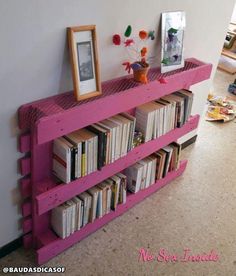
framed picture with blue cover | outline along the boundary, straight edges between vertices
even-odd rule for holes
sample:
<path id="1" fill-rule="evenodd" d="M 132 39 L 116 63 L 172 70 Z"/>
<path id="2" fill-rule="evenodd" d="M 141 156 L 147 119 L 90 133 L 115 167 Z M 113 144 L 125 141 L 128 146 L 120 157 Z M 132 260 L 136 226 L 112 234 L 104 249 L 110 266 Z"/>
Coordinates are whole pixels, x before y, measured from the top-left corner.
<path id="1" fill-rule="evenodd" d="M 178 69 L 184 67 L 183 42 L 184 42 L 185 20 L 185 12 L 181 11 L 176 11 L 172 12 L 166 12 L 162 13 L 162 18 L 161 23 L 162 27 L 161 30 L 162 40 L 161 55 L 162 53 L 161 62 L 161 72 L 163 73 Z"/>
<path id="2" fill-rule="evenodd" d="M 77 101 L 83 100 L 88 98 L 98 96 L 102 94 L 101 89 L 100 74 L 98 54 L 96 32 L 96 25 L 86 25 L 88 26 L 69 27 L 67 33 L 68 31 L 68 37 L 70 56 L 71 65 L 74 90 L 74 94 Z"/>

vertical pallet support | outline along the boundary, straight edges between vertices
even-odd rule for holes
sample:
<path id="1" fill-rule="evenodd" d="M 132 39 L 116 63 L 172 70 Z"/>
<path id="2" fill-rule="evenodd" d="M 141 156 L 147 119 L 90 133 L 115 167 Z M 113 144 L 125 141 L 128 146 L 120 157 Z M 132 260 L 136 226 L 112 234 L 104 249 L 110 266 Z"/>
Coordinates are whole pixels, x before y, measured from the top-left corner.
<path id="1" fill-rule="evenodd" d="M 51 187 L 40 187 L 40 184 L 43 179 L 48 177 L 51 173 L 51 143 L 49 142 L 42 144 L 37 144 L 37 133 L 35 125 L 31 131 L 31 164 L 32 172 L 31 174 L 32 192 L 32 239 L 34 248 L 39 248 L 38 240 L 38 236 L 48 229 L 50 221 L 50 213 L 48 212 L 42 215 L 38 215 L 37 208 L 36 210 L 37 205 L 35 204 L 36 196 Z"/>

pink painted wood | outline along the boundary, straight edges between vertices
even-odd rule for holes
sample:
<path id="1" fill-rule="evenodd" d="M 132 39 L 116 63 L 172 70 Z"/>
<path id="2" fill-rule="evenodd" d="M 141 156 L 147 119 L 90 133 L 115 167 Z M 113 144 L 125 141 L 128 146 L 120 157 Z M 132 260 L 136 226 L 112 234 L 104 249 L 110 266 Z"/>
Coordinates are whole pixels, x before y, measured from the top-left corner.
<path id="1" fill-rule="evenodd" d="M 23 198 L 27 198 L 31 196 L 32 194 L 32 187 L 30 177 L 27 177 L 20 180 L 20 189 L 21 195 Z"/>
<path id="2" fill-rule="evenodd" d="M 30 159 L 29 157 L 26 157 L 22 158 L 18 161 L 20 161 L 20 172 L 22 176 L 29 174 L 31 172 Z"/>
<path id="3" fill-rule="evenodd" d="M 164 179 L 158 180 L 155 184 L 151 186 L 146 189 L 142 190 L 135 194 L 130 194 L 127 198 L 127 203 L 118 206 L 116 211 L 112 211 L 100 219 L 95 220 L 94 222 L 86 225 L 85 227 L 71 235 L 68 238 L 64 239 L 59 238 L 49 230 L 48 232 L 41 235 L 41 243 L 46 245 L 41 248 L 37 251 L 37 261 L 39 265 L 43 264 L 77 242 L 83 239 L 115 218 L 121 215 L 129 209 L 138 203 L 167 184 L 172 180 L 181 175 L 185 169 L 187 164 L 187 160 L 181 162 L 180 167 L 177 171 L 172 172 L 168 173 Z"/>
<path id="4" fill-rule="evenodd" d="M 180 89 L 187 87 L 209 77 L 211 71 L 211 67 L 210 65 L 203 69 L 202 67 L 200 71 L 194 70 L 186 71 L 167 78 L 168 84 L 161 84 L 157 81 L 150 82 L 149 84 L 140 86 L 100 99 L 95 100 L 72 109 L 67 110 L 62 113 L 60 113 L 50 116 L 41 118 L 37 125 L 37 142 L 40 144 L 66 134 L 76 129 L 79 129 L 118 113 L 128 110 L 137 106 L 156 99 Z"/>
<path id="5" fill-rule="evenodd" d="M 38 192 L 40 188 L 40 184 L 43 179 L 47 178 L 51 175 L 52 169 L 52 157 L 51 159 L 52 143 L 46 143 L 39 145 L 36 144 L 36 136 L 35 127 L 31 131 L 31 166 L 32 170 L 31 177 L 31 182 L 35 185 L 32 185 L 32 200 L 33 210 L 32 215 L 33 223 L 32 227 L 33 229 L 32 233 L 33 235 L 33 244 L 34 248 L 38 248 L 38 235 L 39 235 L 47 230 L 50 224 L 50 214 L 46 213 L 40 216 L 38 216 L 36 208 L 35 199 L 39 192 Z M 46 187 L 49 189 L 52 187 Z"/>
<path id="6" fill-rule="evenodd" d="M 27 134 L 23 134 L 19 136 L 19 150 L 21 153 L 25 153 L 30 151 L 30 135 L 28 132 Z"/>
<path id="7" fill-rule="evenodd" d="M 22 206 L 21 210 L 22 208 L 22 215 L 24 218 L 32 214 L 32 204 L 30 200 L 27 200 L 23 202 Z"/>
<path id="8" fill-rule="evenodd" d="M 104 167 L 101 171 L 97 171 L 85 177 L 76 180 L 68 184 L 62 184 L 55 187 L 45 192 L 40 194 L 36 197 L 36 201 L 37 209 L 39 215 L 44 213 L 68 200 L 74 196 L 77 195 L 109 177 L 123 170 L 124 169 L 156 151 L 166 145 L 176 140 L 185 134 L 197 128 L 199 120 L 199 115 L 195 115 L 181 128 L 177 128 L 162 136 L 155 140 L 150 141 L 135 148 L 122 158 Z M 52 187 L 56 184 L 51 184 Z M 41 183 L 40 186 L 44 186 Z M 48 181 L 46 179 L 46 184 Z"/>
<path id="9" fill-rule="evenodd" d="M 26 217 L 28 218 L 24 218 L 22 224 L 23 233 L 25 234 L 32 231 L 32 218 L 30 217 Z"/>
<path id="10" fill-rule="evenodd" d="M 32 233 L 29 233 L 23 236 L 23 244 L 25 249 L 29 249 L 32 248 L 33 244 L 33 238 Z"/>
<path id="11" fill-rule="evenodd" d="M 210 64 L 206 64 L 195 59 L 188 59 L 187 61 L 198 66 L 187 70 L 179 71 L 174 74 L 166 75 L 167 84 L 160 84 L 156 79 L 145 85 L 137 85 L 129 84 L 127 77 L 119 78 L 117 83 L 117 79 L 109 81 L 103 83 L 104 92 L 102 96 L 78 104 L 71 98 L 69 93 L 65 93 L 60 96 L 51 97 L 47 99 L 35 102 L 21 107 L 19 111 L 19 116 L 22 126 L 24 126 L 23 121 L 27 118 L 31 118 L 36 120 L 35 124 L 37 129 L 37 143 L 41 144 L 68 133 L 76 129 L 78 129 L 113 115 L 133 108 L 146 102 L 153 100 L 182 88 L 187 88 L 191 85 L 206 79 L 209 78 L 212 66 Z M 119 88 L 124 85 L 124 90 Z M 68 107 L 72 101 L 72 107 Z M 128 83 L 127 87 L 123 84 Z"/>

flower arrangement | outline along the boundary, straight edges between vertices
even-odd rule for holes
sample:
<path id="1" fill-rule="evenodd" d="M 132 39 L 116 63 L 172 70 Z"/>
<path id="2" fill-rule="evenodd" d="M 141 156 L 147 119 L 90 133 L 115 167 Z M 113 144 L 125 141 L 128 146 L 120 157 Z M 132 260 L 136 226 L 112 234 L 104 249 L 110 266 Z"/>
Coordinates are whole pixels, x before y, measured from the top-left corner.
<path id="1" fill-rule="evenodd" d="M 123 45 L 127 50 L 128 55 L 130 60 L 128 61 L 123 62 L 122 64 L 127 72 L 130 73 L 132 68 L 134 74 L 134 78 L 135 80 L 143 83 L 147 83 L 147 74 L 149 67 L 149 63 L 146 61 L 148 60 L 147 56 L 148 52 L 147 43 L 148 40 L 155 40 L 154 31 L 150 31 L 148 32 L 144 30 L 140 30 L 138 36 L 138 38 L 131 37 L 132 29 L 133 28 L 129 25 L 126 29 L 122 38 L 119 34 L 114 34 L 112 40 L 113 44 L 117 46 Z"/>

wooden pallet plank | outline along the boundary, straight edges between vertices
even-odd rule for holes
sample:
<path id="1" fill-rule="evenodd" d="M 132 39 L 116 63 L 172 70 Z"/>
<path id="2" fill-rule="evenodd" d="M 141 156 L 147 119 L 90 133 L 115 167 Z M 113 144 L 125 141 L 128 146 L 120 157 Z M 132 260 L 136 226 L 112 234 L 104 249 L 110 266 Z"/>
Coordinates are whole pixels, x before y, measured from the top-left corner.
<path id="1" fill-rule="evenodd" d="M 21 195 L 23 198 L 27 198 L 31 196 L 32 194 L 32 187 L 30 177 L 24 177 L 26 178 L 22 178 L 20 181 L 20 189 Z"/>
<path id="2" fill-rule="evenodd" d="M 29 233 L 23 236 L 23 245 L 25 249 L 29 249 L 32 248 L 33 244 L 33 238 L 32 233 Z"/>
<path id="3" fill-rule="evenodd" d="M 25 200 L 22 204 L 21 211 L 22 209 L 22 215 L 24 218 L 32 214 L 32 205 L 31 200 Z"/>
<path id="4" fill-rule="evenodd" d="M 30 157 L 24 157 L 19 160 L 20 164 L 20 172 L 22 176 L 28 175 L 31 171 L 31 165 L 30 161 L 31 163 Z"/>
<path id="5" fill-rule="evenodd" d="M 210 75 L 212 67 L 210 64 L 202 64 L 204 65 L 166 77 L 167 82 L 166 84 L 162 84 L 156 80 L 144 85 L 140 85 L 136 87 L 98 99 L 64 111 L 65 112 L 56 113 L 51 116 L 41 118 L 37 123 L 37 143 L 40 144 L 49 141 L 78 129 L 82 128 L 91 124 L 109 117 L 121 112 L 131 109 L 137 106 L 154 100 L 178 90 L 189 87 L 191 85 L 199 82 L 208 79 Z M 99 109 L 99 113 L 95 111 Z M 75 118 L 79 118 L 79 120 L 75 120 Z"/>
<path id="6" fill-rule="evenodd" d="M 31 146 L 30 139 L 30 134 L 28 133 L 26 134 L 21 134 L 19 137 L 19 150 L 21 153 L 25 153 L 30 151 L 30 144 Z"/>
<path id="7" fill-rule="evenodd" d="M 25 234 L 32 231 L 32 217 L 27 217 L 23 219 L 22 225 L 23 233 Z"/>

